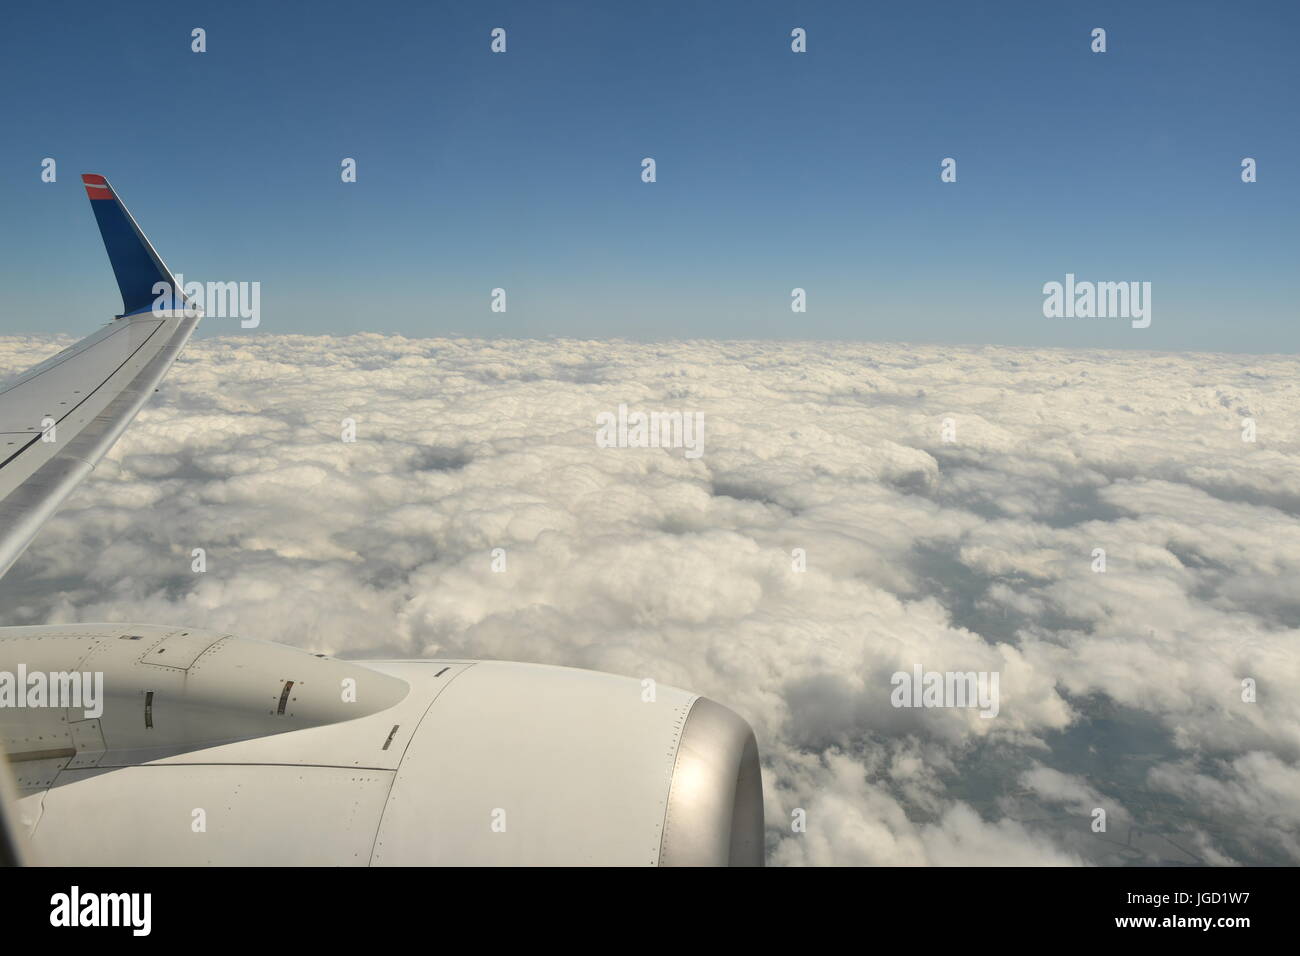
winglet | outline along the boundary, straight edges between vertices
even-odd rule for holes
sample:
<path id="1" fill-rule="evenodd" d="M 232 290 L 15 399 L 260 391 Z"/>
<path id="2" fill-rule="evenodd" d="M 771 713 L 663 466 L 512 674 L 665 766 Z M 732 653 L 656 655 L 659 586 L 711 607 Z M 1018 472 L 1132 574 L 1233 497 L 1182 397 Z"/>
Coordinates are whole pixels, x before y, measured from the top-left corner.
<path id="1" fill-rule="evenodd" d="M 83 174 L 82 179 L 102 236 L 123 300 L 123 317 L 152 310 L 161 293 L 154 289 L 160 282 L 170 290 L 170 301 L 163 300 L 174 309 L 184 308 L 184 296 L 176 288 L 176 280 L 105 177 L 97 174 Z"/>

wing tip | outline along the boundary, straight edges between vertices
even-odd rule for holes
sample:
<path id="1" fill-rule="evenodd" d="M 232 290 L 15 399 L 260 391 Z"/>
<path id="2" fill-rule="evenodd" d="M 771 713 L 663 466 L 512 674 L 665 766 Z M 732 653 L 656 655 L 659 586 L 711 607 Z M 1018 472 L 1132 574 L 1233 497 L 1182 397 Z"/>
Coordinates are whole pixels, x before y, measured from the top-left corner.
<path id="1" fill-rule="evenodd" d="M 82 174 L 81 179 L 90 200 L 102 200 L 115 198 L 112 189 L 105 177 L 100 174 Z"/>

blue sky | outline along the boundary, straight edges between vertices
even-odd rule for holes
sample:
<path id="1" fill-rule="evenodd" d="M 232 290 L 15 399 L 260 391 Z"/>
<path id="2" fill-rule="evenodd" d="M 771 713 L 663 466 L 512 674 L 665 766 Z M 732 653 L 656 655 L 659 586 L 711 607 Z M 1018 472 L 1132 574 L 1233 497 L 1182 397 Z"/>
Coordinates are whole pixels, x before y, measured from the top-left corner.
<path id="1" fill-rule="evenodd" d="M 205 334 L 374 331 L 429 335 L 836 339 L 1270 352 L 1300 352 L 1297 304 L 1300 60 L 1294 49 L 1300 6 L 1293 3 L 544 3 L 54 3 L 11 5 L 0 38 L 0 210 L 0 333 L 86 332 L 121 303 L 77 174 L 108 175 L 172 268 L 192 279 L 262 282 L 262 326 L 245 333 L 233 319 L 205 322 Z M 1082 279 L 1151 281 L 1154 321 L 1142 331 L 1119 319 L 1045 319 L 1041 286 L 1070 272 Z M 508 53 L 489 52 L 490 29 L 508 30 Z M 1089 52 L 1092 28 L 1108 30 L 1108 53 Z M 190 52 L 190 29 L 207 29 L 208 53 Z M 806 27 L 809 53 L 791 53 L 789 33 Z M 792 287 L 808 290 L 808 313 L 790 312 Z M 358 183 L 340 182 L 341 158 L 357 159 Z M 957 159 L 958 182 L 940 183 L 940 160 Z M 507 289 L 508 312 L 489 311 L 491 288 Z M 1240 182 L 1244 156 L 1258 160 L 1259 182 Z M 58 160 L 58 183 L 40 182 L 40 161 Z M 640 182 L 642 157 L 656 158 L 658 182 Z"/>

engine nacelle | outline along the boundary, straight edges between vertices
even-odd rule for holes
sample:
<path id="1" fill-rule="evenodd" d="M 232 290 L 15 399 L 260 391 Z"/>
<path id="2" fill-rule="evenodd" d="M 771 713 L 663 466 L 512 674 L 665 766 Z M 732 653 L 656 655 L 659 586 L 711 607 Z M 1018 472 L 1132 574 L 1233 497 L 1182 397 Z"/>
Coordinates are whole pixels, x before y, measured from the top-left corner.
<path id="1" fill-rule="evenodd" d="M 0 708 L 0 731 L 20 792 L 19 814 L 31 861 L 57 865 L 762 865 L 763 815 L 758 753 L 751 729 L 738 715 L 708 699 L 660 684 L 650 695 L 636 679 L 561 667 L 484 661 L 342 661 L 213 632 L 132 625 L 0 628 L 0 672 L 103 674 L 102 714 L 93 717 L 77 707 Z"/>

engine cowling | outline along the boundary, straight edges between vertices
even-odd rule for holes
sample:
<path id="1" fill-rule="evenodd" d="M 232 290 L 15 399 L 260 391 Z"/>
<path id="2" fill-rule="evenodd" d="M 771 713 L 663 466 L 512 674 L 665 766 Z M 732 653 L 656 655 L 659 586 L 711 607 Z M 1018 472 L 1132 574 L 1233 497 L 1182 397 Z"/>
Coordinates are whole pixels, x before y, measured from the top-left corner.
<path id="1" fill-rule="evenodd" d="M 757 746 L 746 722 L 714 701 L 660 684 L 650 695 L 636 679 L 562 667 L 486 661 L 342 661 L 213 632 L 133 625 L 0 629 L 0 671 L 102 673 L 103 713 L 93 718 L 77 708 L 0 709 L 0 730 L 18 782 L 20 815 L 32 860 L 54 865 L 584 865 L 761 865 L 763 857 L 762 793 Z"/>

